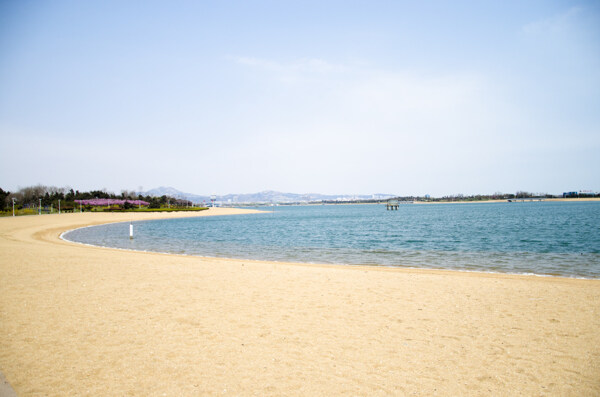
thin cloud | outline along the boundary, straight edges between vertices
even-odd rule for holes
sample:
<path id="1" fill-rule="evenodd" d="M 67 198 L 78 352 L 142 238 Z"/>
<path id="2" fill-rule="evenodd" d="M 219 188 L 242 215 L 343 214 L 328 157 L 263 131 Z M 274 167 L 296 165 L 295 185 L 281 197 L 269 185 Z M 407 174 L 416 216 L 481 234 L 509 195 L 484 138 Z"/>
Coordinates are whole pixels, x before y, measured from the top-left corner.
<path id="1" fill-rule="evenodd" d="M 280 62 L 261 58 L 240 56 L 231 58 L 234 62 L 238 64 L 251 67 L 260 70 L 271 72 L 276 72 L 282 74 L 329 74 L 329 73 L 346 71 L 349 68 L 345 65 L 333 63 L 323 59 L 315 58 L 302 58 L 287 62 Z"/>
<path id="2" fill-rule="evenodd" d="M 283 70 L 282 65 L 276 62 L 271 61 L 263 59 L 252 57 L 230 57 L 234 62 L 238 64 L 252 67 L 258 69 L 269 71 L 274 71 L 278 72 Z"/>
<path id="3" fill-rule="evenodd" d="M 583 10 L 579 7 L 573 7 L 565 12 L 553 16 L 528 23 L 522 27 L 522 32 L 528 35 L 558 35 L 570 32 L 577 24 L 582 14 Z"/>
<path id="4" fill-rule="evenodd" d="M 487 84 L 485 76 L 474 73 L 447 73 L 428 75 L 409 70 L 385 70 L 366 64 L 342 64 L 316 58 L 306 58 L 286 63 L 252 57 L 236 57 L 234 62 L 262 71 L 267 71 L 266 82 L 301 83 L 293 85 L 287 84 L 278 88 L 287 90 L 294 102 L 292 107 L 310 109 L 313 118 L 320 114 L 330 122 L 337 123 L 341 120 L 354 120 L 365 117 L 371 123 L 384 124 L 400 119 L 404 120 L 424 117 L 430 118 L 434 113 L 438 119 L 458 113 L 465 116 L 478 102 Z"/>

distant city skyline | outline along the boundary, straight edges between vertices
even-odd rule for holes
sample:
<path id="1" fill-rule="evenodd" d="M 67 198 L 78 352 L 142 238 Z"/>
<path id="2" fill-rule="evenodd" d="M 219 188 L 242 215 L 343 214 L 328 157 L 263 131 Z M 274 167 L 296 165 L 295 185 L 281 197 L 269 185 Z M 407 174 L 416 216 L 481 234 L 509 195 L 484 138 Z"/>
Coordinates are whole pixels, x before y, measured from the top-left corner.
<path id="1" fill-rule="evenodd" d="M 39 183 L 87 190 L 104 188 L 114 192 L 169 186 L 198 194 L 235 194 L 270 190 L 299 193 L 431 195 L 513 193 L 520 190 L 558 194 L 567 191 L 600 190 L 600 3 L 588 1 L 429 2 L 425 3 L 376 1 L 350 4 L 341 1 L 275 2 L 146 2 L 142 3 L 57 1 L 44 3 L 0 2 L 0 187 L 10 190 Z"/>

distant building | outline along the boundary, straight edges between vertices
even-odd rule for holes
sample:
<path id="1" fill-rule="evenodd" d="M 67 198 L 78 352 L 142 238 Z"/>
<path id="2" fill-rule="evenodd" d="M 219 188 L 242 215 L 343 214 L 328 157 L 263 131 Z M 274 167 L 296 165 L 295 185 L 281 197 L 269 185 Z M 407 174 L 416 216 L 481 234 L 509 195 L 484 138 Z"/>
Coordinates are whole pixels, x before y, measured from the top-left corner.
<path id="1" fill-rule="evenodd" d="M 579 195 L 577 191 L 573 191 L 571 192 L 563 192 L 563 198 L 574 198 L 579 197 Z"/>

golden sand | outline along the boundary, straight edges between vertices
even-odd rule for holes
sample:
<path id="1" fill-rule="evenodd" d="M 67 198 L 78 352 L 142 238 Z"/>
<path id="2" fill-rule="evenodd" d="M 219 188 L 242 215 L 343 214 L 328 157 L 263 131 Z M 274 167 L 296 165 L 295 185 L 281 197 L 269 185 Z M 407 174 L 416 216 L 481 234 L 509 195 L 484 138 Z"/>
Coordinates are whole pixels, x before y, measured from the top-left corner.
<path id="1" fill-rule="evenodd" d="M 600 395 L 600 281 L 542 277 L 362 267 L 307 265 L 257 261 L 202 258 L 89 247 L 59 240 L 62 231 L 89 224 L 179 216 L 183 214 L 104 214 L 87 213 L 0 218 L 0 369 L 19 395 L 69 396 L 74 395 L 371 395 Z M 200 215 L 235 214 L 236 210 L 214 209 Z"/>

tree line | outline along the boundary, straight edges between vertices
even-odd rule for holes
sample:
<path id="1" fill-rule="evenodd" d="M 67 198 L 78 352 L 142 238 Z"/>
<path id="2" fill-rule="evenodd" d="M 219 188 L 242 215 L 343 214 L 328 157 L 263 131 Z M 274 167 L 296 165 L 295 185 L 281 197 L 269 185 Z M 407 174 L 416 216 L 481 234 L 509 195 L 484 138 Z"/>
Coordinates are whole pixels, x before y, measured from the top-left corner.
<path id="1" fill-rule="evenodd" d="M 15 199 L 15 209 L 32 208 L 37 208 L 41 202 L 42 207 L 50 207 L 52 204 L 56 209 L 60 200 L 62 209 L 74 208 L 78 206 L 75 200 L 86 200 L 99 198 L 108 199 L 135 200 L 142 200 L 150 203 L 149 208 L 160 208 L 168 205 L 178 207 L 184 207 L 193 205 L 190 201 L 178 199 L 165 195 L 158 197 L 140 194 L 134 191 L 122 190 L 120 194 L 116 194 L 105 190 L 95 190 L 84 192 L 68 187 L 61 187 L 38 185 L 21 188 L 14 192 L 6 191 L 0 188 L 0 210 L 5 211 L 12 210 L 13 199 Z"/>
<path id="2" fill-rule="evenodd" d="M 57 209 L 59 200 L 63 209 L 78 207 L 74 200 L 86 200 L 98 198 L 129 200 L 142 200 L 150 203 L 149 208 L 159 208 L 168 206 L 179 207 L 186 207 L 194 205 L 191 201 L 179 199 L 165 195 L 160 197 L 144 195 L 134 191 L 122 190 L 120 194 L 109 192 L 105 189 L 82 192 L 69 187 L 61 187 L 36 185 L 22 188 L 14 192 L 6 191 L 0 188 L 0 211 L 7 211 L 12 209 L 13 197 L 15 201 L 15 209 L 32 208 L 37 208 L 41 202 L 42 207 L 46 208 L 52 205 Z M 559 196 L 546 193 L 535 193 L 524 191 L 519 191 L 513 194 L 497 192 L 490 195 L 468 195 L 458 194 L 439 197 L 419 196 L 408 196 L 394 197 L 401 201 L 476 201 L 501 200 L 527 198 L 545 198 L 568 197 L 576 197 L 584 195 L 577 192 L 570 192 Z M 381 202 L 381 200 L 362 200 L 362 202 Z M 585 193 L 586 196 L 600 196 L 597 194 Z"/>

